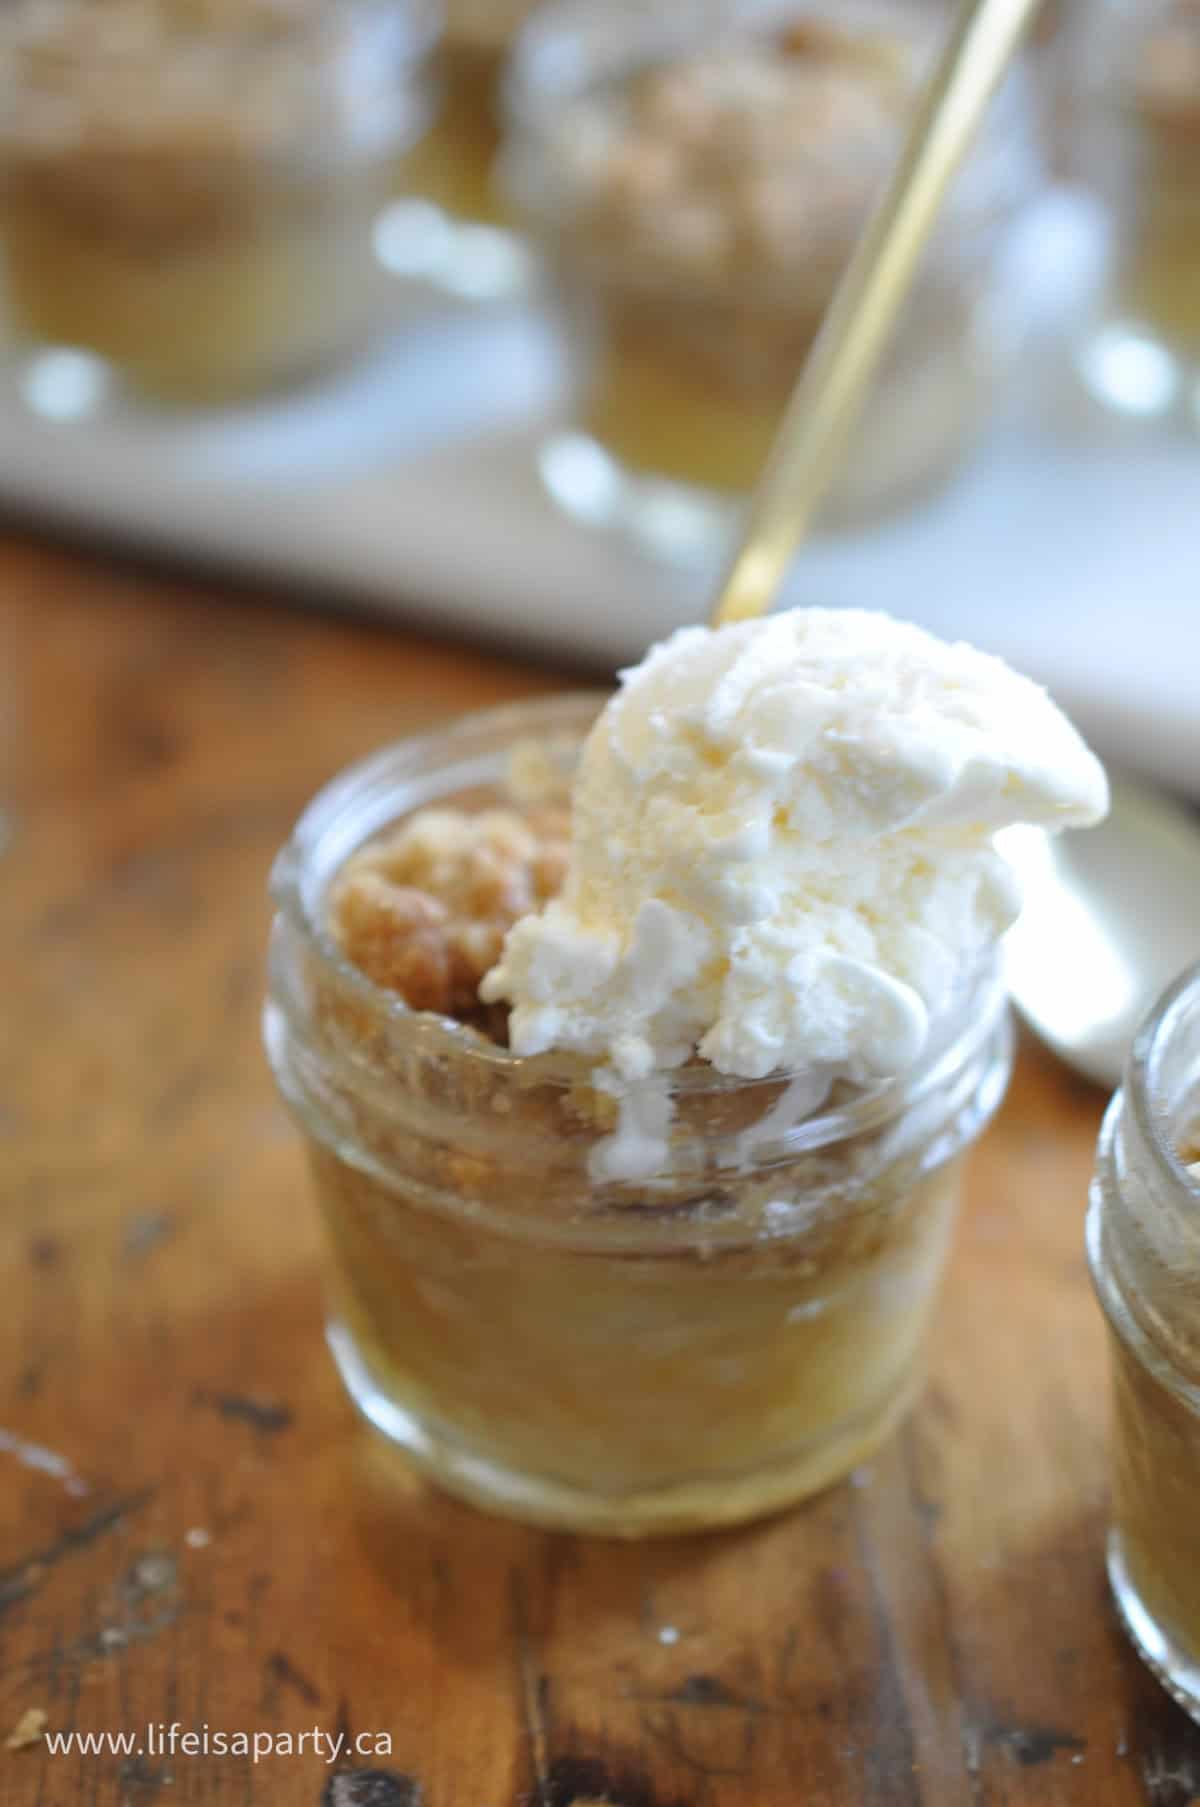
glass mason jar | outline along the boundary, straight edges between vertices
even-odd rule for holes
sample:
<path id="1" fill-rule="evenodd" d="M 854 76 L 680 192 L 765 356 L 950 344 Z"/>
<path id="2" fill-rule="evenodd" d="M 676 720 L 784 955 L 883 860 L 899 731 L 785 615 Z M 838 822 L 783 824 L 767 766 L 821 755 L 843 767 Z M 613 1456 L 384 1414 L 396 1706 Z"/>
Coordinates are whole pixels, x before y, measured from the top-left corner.
<path id="1" fill-rule="evenodd" d="M 577 518 L 626 531 L 667 557 L 707 556 L 727 544 L 741 499 L 757 481 L 784 408 L 847 260 L 896 157 L 915 81 L 949 19 L 941 10 L 848 0 L 724 0 L 706 7 L 649 9 L 635 0 L 561 0 L 537 15 L 518 42 L 508 84 L 510 130 L 501 168 L 510 203 L 558 276 L 573 327 L 579 382 L 575 418 L 541 450 L 542 475 L 556 500 Z M 996 282 L 998 258 L 1015 216 L 1040 179 L 1038 137 L 1029 85 L 1017 74 L 999 96 L 925 259 L 827 512 L 835 525 L 869 517 L 949 475 L 987 417 L 1010 326 Z M 758 43 L 779 71 L 791 65 L 817 86 L 763 118 L 747 73 L 744 117 L 733 116 L 740 96 L 721 90 L 715 48 Z M 694 60 L 707 54 L 711 72 L 698 82 Z"/>
<path id="2" fill-rule="evenodd" d="M 1128 418 L 1170 418 L 1200 429 L 1200 4 L 1195 0 L 1099 0 L 1096 5 L 1077 6 L 1072 57 L 1078 104 L 1079 167 L 1107 205 L 1112 224 L 1111 257 L 1099 307 L 1087 324 L 1079 351 L 1079 368 L 1089 389 L 1102 403 Z"/>
<path id="3" fill-rule="evenodd" d="M 1112 1100 L 1101 1134 L 1088 1218 L 1088 1248 L 1093 1280 L 1109 1326 L 1113 1385 L 1113 1503 L 1107 1562 L 1112 1590 L 1127 1631 L 1147 1664 L 1193 1717 L 1200 1721 L 1200 1179 L 1188 1166 L 1200 1159 L 1200 969 L 1197 965 L 1175 983 L 1145 1021 L 1132 1049 L 1123 1087 Z"/>
<path id="4" fill-rule="evenodd" d="M 512 748 L 534 739 L 570 764 L 598 706 L 596 697 L 568 697 L 484 713 L 388 749 L 337 778 L 308 808 L 278 860 L 265 1037 L 276 1079 L 306 1139 L 333 1258 L 329 1338 L 344 1380 L 359 1409 L 445 1487 L 483 1506 L 537 1522 L 625 1536 L 731 1523 L 778 1509 L 837 1479 L 870 1453 L 910 1404 L 955 1210 L 963 1155 L 997 1105 L 1009 1075 L 1011 1030 L 996 965 L 976 974 L 957 1014 L 916 1069 L 895 1083 L 813 1105 L 802 1080 L 728 1081 L 699 1063 L 673 1075 L 673 1118 L 662 1168 L 646 1181 L 598 1179 L 596 1152 L 614 1132 L 614 1101 L 593 1086 L 589 1064 L 562 1055 L 522 1058 L 445 1019 L 413 1012 L 346 962 L 326 927 L 326 896 L 348 855 L 385 826 L 429 802 L 502 797 Z"/>
<path id="5" fill-rule="evenodd" d="M 236 396 L 310 373 L 357 349 L 388 317 L 386 276 L 374 257 L 372 228 L 390 187 L 396 157 L 422 131 L 430 103 L 423 67 L 434 36 L 433 0 L 347 0 L 343 6 L 228 0 L 114 0 L 102 7 L 74 0 L 55 10 L 16 0 L 0 25 L 0 233 L 8 306 L 21 344 L 32 352 L 66 348 L 94 355 L 135 389 L 154 398 L 204 402 Z"/>

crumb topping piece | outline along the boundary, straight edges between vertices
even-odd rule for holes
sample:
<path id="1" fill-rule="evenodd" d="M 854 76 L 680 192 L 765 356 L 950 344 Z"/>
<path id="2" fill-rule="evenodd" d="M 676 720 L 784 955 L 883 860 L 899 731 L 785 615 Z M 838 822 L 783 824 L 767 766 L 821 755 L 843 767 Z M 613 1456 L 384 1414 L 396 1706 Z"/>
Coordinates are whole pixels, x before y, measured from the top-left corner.
<path id="1" fill-rule="evenodd" d="M 1143 31 L 1140 64 L 1137 71 L 1137 92 L 1140 103 L 1147 112 L 1179 123 L 1200 121 L 1200 0 L 1174 0 L 1156 26 Z"/>
<path id="2" fill-rule="evenodd" d="M 3 141 L 48 155 L 142 153 L 261 155 L 293 142 L 300 133 L 333 130 L 352 140 L 378 129 L 372 122 L 385 76 L 370 67 L 396 48 L 386 9 L 338 5 L 332 0 L 102 0 L 13 0 L 0 10 L 0 93 Z M 358 114 L 368 115 L 360 133 Z"/>
<path id="3" fill-rule="evenodd" d="M 524 811 L 497 807 L 474 812 L 451 808 L 425 808 L 365 846 L 348 861 L 337 881 L 331 904 L 331 928 L 346 956 L 380 987 L 396 992 L 411 1008 L 451 1016 L 502 1038 L 506 1013 L 487 1010 L 478 997 L 479 982 L 498 959 L 507 931 L 518 918 L 538 909 L 559 891 L 565 874 L 570 816 L 564 807 L 549 805 Z"/>
<path id="4" fill-rule="evenodd" d="M 921 35 L 898 20 L 893 34 L 843 32 L 816 22 L 801 22 L 779 38 L 725 45 L 649 70 L 633 84 L 622 105 L 572 131 L 564 150 L 583 198 L 586 230 L 642 259 L 694 276 L 741 270 L 748 264 L 770 272 L 790 272 L 816 258 L 842 254 L 891 167 L 919 68 Z"/>

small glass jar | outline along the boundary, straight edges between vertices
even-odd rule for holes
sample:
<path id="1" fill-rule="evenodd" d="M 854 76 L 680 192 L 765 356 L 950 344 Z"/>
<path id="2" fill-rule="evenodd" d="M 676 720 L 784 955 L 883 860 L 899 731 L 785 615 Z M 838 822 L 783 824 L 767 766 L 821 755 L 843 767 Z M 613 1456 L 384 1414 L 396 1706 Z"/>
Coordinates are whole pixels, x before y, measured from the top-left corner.
<path id="1" fill-rule="evenodd" d="M 1122 1089 L 1114 1097 L 1102 1129 L 1088 1219 L 1088 1248 L 1093 1280 L 1109 1326 L 1113 1384 L 1113 1503 L 1107 1563 L 1112 1590 L 1126 1628 L 1144 1660 L 1185 1709 L 1200 1722 L 1200 1179 L 1188 1166 L 1200 1159 L 1200 971 L 1199 965 L 1181 977 L 1152 1011 L 1135 1040 Z"/>
<path id="2" fill-rule="evenodd" d="M 670 557 L 709 556 L 730 538 L 740 500 L 757 482 L 788 398 L 849 256 L 896 160 L 915 91 L 947 19 L 940 10 L 844 0 L 729 0 L 701 9 L 648 9 L 634 0 L 561 0 L 536 18 L 519 41 L 508 88 L 511 125 L 502 171 L 514 207 L 558 274 L 574 325 L 580 396 L 574 422 L 542 449 L 542 473 L 557 502 L 591 524 L 621 527 Z M 859 520 L 900 502 L 950 473 L 988 415 L 1005 335 L 993 279 L 1009 226 L 1039 180 L 1037 139 L 1028 84 L 1016 75 L 998 99 L 922 266 L 827 514 L 833 524 Z"/>
<path id="3" fill-rule="evenodd" d="M 1169 420 L 1200 429 L 1200 4 L 1195 0 L 1104 0 L 1077 10 L 1074 50 L 1080 170 L 1108 207 L 1112 228 L 1107 278 L 1079 345 L 1078 365 L 1086 386 L 1101 403 L 1126 419 Z"/>
<path id="4" fill-rule="evenodd" d="M 598 706 L 595 697 L 571 697 L 492 711 L 387 750 L 335 780 L 307 809 L 277 863 L 266 1042 L 279 1086 L 306 1138 L 334 1261 L 329 1341 L 358 1408 L 444 1486 L 486 1507 L 540 1523 L 628 1536 L 732 1523 L 785 1507 L 840 1477 L 872 1451 L 906 1409 L 919 1382 L 922 1349 L 955 1212 L 963 1154 L 999 1103 L 1012 1055 L 1004 989 L 994 963 L 973 977 L 961 1006 L 914 1071 L 895 1083 L 831 1099 L 817 1110 L 792 1078 L 731 1082 L 699 1063 L 672 1076 L 673 1119 L 662 1167 L 646 1180 L 608 1179 L 596 1153 L 614 1133 L 614 1104 L 575 1057 L 522 1058 L 443 1018 L 413 1012 L 347 962 L 326 927 L 327 895 L 349 855 L 387 825 L 429 802 L 503 797 L 511 750 L 533 739 L 569 766 Z"/>
<path id="5" fill-rule="evenodd" d="M 237 396 L 309 374 L 358 349 L 388 318 L 386 279 L 373 250 L 373 225 L 389 191 L 396 157 L 422 130 L 430 103 L 422 69 L 435 32 L 430 0 L 158 0 L 69 0 L 50 10 L 30 0 L 13 0 L 0 21 L 0 232 L 8 305 L 20 342 L 31 355 L 64 348 L 93 355 L 138 391 L 158 399 L 205 402 Z"/>

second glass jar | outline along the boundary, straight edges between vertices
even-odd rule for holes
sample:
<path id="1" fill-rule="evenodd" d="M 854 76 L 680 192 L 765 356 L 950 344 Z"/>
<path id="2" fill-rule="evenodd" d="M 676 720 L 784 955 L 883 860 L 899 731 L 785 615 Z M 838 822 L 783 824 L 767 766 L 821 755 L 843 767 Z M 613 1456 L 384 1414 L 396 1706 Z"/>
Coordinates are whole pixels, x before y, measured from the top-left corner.
<path id="1" fill-rule="evenodd" d="M 314 0 L 284 6 L 271 0 L 111 0 L 101 7 L 73 0 L 56 9 L 14 0 L 0 26 L 0 232 L 9 307 L 23 349 L 90 352 L 142 394 L 173 401 L 214 402 L 304 376 L 356 350 L 387 317 L 383 276 L 373 254 L 373 223 L 390 190 L 396 155 L 422 132 L 430 104 L 423 73 L 435 26 L 429 0 L 350 0 L 335 8 Z"/>
<path id="2" fill-rule="evenodd" d="M 1134 1045 L 1123 1086 L 1111 1104 L 1102 1133 L 1088 1219 L 1088 1247 L 1093 1279 L 1109 1327 L 1113 1386 L 1113 1501 L 1108 1563 L 1113 1594 L 1126 1628 L 1144 1660 L 1184 1707 L 1200 1722 L 1200 1166 L 1200 972 L 1199 966 L 1179 980 L 1148 1018 Z"/>
<path id="3" fill-rule="evenodd" d="M 936 44 L 935 15 L 902 6 L 823 4 L 821 0 L 726 0 L 716 8 L 649 10 L 632 0 L 564 0 L 538 15 L 519 41 L 509 83 L 510 134 L 502 169 L 509 197 L 560 277 L 575 324 L 581 397 L 572 432 L 547 448 L 542 468 L 560 503 L 587 517 L 643 532 L 647 522 L 663 525 L 665 552 L 691 515 L 700 541 L 728 531 L 731 504 L 756 481 L 786 401 L 848 257 L 896 157 L 915 90 Z M 1030 91 L 1018 76 L 1001 95 L 929 252 L 832 504 L 834 518 L 861 518 L 904 498 L 951 469 L 988 412 L 1003 337 L 993 288 L 998 255 L 1018 209 L 1036 187 L 1039 168 Z"/>

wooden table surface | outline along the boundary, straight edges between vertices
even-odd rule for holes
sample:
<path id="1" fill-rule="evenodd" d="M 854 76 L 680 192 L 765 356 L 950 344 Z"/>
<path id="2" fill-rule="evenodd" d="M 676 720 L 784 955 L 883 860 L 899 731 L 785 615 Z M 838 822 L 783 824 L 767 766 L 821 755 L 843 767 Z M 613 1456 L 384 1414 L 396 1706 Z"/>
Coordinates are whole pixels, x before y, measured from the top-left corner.
<path id="1" fill-rule="evenodd" d="M 348 759 L 449 712 L 560 685 L 561 677 L 404 633 L 289 612 L 260 598 L 149 574 L 12 536 L 0 540 L 0 796 L 8 840 L 0 866 L 0 1151 L 0 1802 L 5 1807 L 233 1804 L 243 1807 L 891 1807 L 1189 1806 L 1200 1794 L 1200 1736 L 1132 1660 L 1112 1622 L 1101 1572 L 1105 1487 L 1105 1354 L 1080 1247 L 1084 1200 L 1102 1099 L 1032 1047 L 1023 1049 L 1009 1101 L 976 1155 L 924 1403 L 871 1468 L 801 1511 L 747 1530 L 637 1546 L 570 1539 L 489 1520 L 430 1491 L 372 1449 L 340 1391 L 322 1343 L 318 1237 L 298 1150 L 260 1055 L 258 1027 L 269 859 L 310 791 Z M 5 1750 L 6 1734 L 45 1728 L 127 1735 L 133 1748 L 51 1753 L 44 1737 Z M 214 1733 L 309 1734 L 303 1751 L 216 1755 Z M 149 1749 L 145 1727 L 173 1724 L 211 1742 L 208 1755 Z M 362 1742 L 332 1765 L 312 1729 Z"/>

